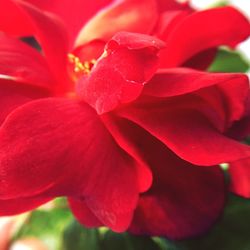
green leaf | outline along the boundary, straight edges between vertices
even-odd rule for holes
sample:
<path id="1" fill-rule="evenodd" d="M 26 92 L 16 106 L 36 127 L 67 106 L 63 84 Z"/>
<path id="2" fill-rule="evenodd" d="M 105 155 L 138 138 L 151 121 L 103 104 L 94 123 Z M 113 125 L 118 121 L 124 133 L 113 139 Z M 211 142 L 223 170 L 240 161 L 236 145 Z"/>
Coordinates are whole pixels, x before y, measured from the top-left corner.
<path id="1" fill-rule="evenodd" d="M 119 234 L 111 232 L 113 231 L 108 231 L 108 232 L 104 234 L 104 237 L 102 241 L 102 250 L 161 250 L 160 246 L 152 239 L 149 237 L 143 237 L 130 235 L 129 233 L 125 233 Z"/>
<path id="2" fill-rule="evenodd" d="M 32 236 L 37 238 L 41 240 L 52 250 L 59 249 L 61 242 L 61 236 L 64 229 L 67 224 L 69 224 L 72 219 L 72 215 L 67 206 L 58 206 L 48 210 L 43 210 L 39 209 L 32 212 L 25 222 L 21 227 L 13 238 L 13 241 L 23 238 Z M 62 205 L 65 201 L 56 201 Z"/>
<path id="3" fill-rule="evenodd" d="M 213 230 L 212 230 L 204 236 L 196 239 L 183 241 L 181 242 L 176 242 L 176 245 L 181 247 L 185 250 L 223 250 L 246 250 L 250 249 L 249 233 L 250 231 L 250 201 L 245 199 L 234 196 L 231 196 L 229 200 L 228 205 L 225 210 L 223 218 L 220 220 Z"/>
<path id="4" fill-rule="evenodd" d="M 98 230 L 96 229 L 86 229 L 76 221 L 74 219 L 69 226 L 65 229 L 63 239 L 63 244 L 62 249 L 67 250 L 102 250 L 100 247 L 100 234 Z"/>
<path id="5" fill-rule="evenodd" d="M 247 61 L 240 53 L 240 52 L 235 51 L 226 49 L 219 49 L 219 50 L 215 59 L 214 63 L 210 66 L 208 70 L 211 72 L 245 72 L 250 68 L 250 64 Z"/>

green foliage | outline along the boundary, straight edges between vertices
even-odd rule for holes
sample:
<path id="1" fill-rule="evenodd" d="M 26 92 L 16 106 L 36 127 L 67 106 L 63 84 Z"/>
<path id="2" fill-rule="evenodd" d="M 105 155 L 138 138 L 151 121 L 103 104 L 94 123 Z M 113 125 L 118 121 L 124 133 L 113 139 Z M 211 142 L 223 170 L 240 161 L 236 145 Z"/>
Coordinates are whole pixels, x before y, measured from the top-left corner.
<path id="1" fill-rule="evenodd" d="M 105 230 L 89 229 L 85 228 L 77 222 L 73 220 L 71 224 L 65 229 L 63 240 L 63 245 L 62 249 L 65 250 L 110 250 L 161 250 L 160 246 L 152 239 L 149 237 L 139 237 L 133 236 L 127 233 L 119 234 L 113 232 L 109 230 Z"/>
<path id="2" fill-rule="evenodd" d="M 245 250 L 250 249 L 249 233 L 250 231 L 250 201 L 231 195 L 223 215 L 218 221 L 214 228 L 203 236 L 187 240 L 173 242 L 163 238 L 156 237 L 150 238 L 151 237 L 134 236 L 128 233 L 117 234 L 105 228 L 95 229 L 88 229 L 79 224 L 73 217 L 70 212 L 65 206 L 65 200 L 59 200 L 55 203 L 58 206 L 49 210 L 35 210 L 21 228 L 15 238 L 16 239 L 29 236 L 37 237 L 47 243 L 51 250 Z"/>
<path id="3" fill-rule="evenodd" d="M 96 229 L 87 229 L 82 226 L 77 222 L 74 219 L 66 229 L 65 229 L 64 233 L 62 249 L 65 250 L 101 250 L 100 245 L 100 234 L 98 230 Z"/>
<path id="4" fill-rule="evenodd" d="M 65 201 L 61 200 L 56 201 L 58 206 L 54 208 L 47 210 L 41 210 L 39 209 L 32 212 L 20 229 L 14 237 L 13 240 L 15 240 L 27 237 L 32 236 L 36 237 L 40 239 L 52 250 L 60 249 L 59 247 L 61 243 L 62 232 L 64 231 L 65 225 L 69 224 L 72 219 L 72 214 L 65 205 Z M 65 206 L 60 206 L 63 205 Z"/>
<path id="5" fill-rule="evenodd" d="M 210 66 L 209 71 L 212 72 L 245 72 L 250 68 L 250 64 L 248 63 L 246 59 L 244 59 L 240 52 L 235 51 L 226 49 L 219 49 L 219 50 L 215 59 L 214 63 Z"/>

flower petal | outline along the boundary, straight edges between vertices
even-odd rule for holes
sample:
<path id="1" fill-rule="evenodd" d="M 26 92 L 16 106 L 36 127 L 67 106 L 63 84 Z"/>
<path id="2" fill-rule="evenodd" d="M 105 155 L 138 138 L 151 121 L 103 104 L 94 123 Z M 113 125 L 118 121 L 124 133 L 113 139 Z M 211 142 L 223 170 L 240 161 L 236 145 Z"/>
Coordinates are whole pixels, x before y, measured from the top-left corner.
<path id="1" fill-rule="evenodd" d="M 161 67 L 175 67 L 182 64 L 196 54 L 204 50 L 222 45 L 225 45 L 233 47 L 240 42 L 246 39 L 250 34 L 250 26 L 249 22 L 242 14 L 232 7 L 225 7 L 221 8 L 216 8 L 203 11 L 197 12 L 185 18 L 169 35 L 166 41 L 167 46 L 161 53 Z"/>
<path id="2" fill-rule="evenodd" d="M 166 108 L 155 108 L 152 104 L 152 107 L 148 106 L 146 110 L 139 107 L 132 109 L 124 109 L 119 111 L 119 115 L 128 119 L 139 125 L 161 141 L 166 145 L 181 158 L 194 164 L 207 166 L 214 165 L 226 162 L 231 162 L 240 159 L 250 157 L 250 147 L 239 143 L 225 136 L 217 130 L 211 122 L 200 112 L 193 109 L 185 108 L 177 109 L 173 106 L 170 105 Z M 183 105 L 189 105 L 188 102 L 184 102 Z"/>
<path id="3" fill-rule="evenodd" d="M 0 160 L 1 164 L 0 179 L 1 186 L 0 193 L 1 199 L 9 199 L 39 196 L 45 197 L 68 196 L 79 198 L 83 197 L 91 210 L 103 223 L 116 231 L 124 231 L 130 223 L 137 201 L 139 192 L 135 162 L 114 142 L 111 136 L 101 122 L 95 111 L 85 103 L 80 103 L 76 101 L 58 98 L 49 98 L 38 101 L 34 101 L 17 109 L 8 116 L 0 131 Z"/>
<path id="4" fill-rule="evenodd" d="M 33 30 L 31 24 L 27 19 L 20 11 L 12 0 L 5 0 L 0 2 L 0 30 L 9 34 L 9 35 L 20 36 L 29 36 L 33 34 Z"/>
<path id="5" fill-rule="evenodd" d="M 131 132 L 136 135 L 134 140 L 140 148 L 152 169 L 154 177 L 153 185 L 150 190 L 141 196 L 129 231 L 138 234 L 154 236 L 163 236 L 172 239 L 181 239 L 200 235 L 207 231 L 216 221 L 223 211 L 225 200 L 226 188 L 222 171 L 219 167 L 211 166 L 207 168 L 192 165 L 180 159 L 161 143 L 151 136 L 144 132 L 138 127 Z"/>
<path id="6" fill-rule="evenodd" d="M 52 76 L 47 64 L 43 57 L 34 49 L 30 47 L 24 43 L 16 39 L 14 39 L 3 34 L 0 34 L 0 78 L 9 78 L 15 81 L 27 83 L 37 86 L 49 89 L 52 89 L 55 81 Z"/>
<path id="7" fill-rule="evenodd" d="M 250 198 L 250 158 L 247 158 L 247 159 L 231 162 L 229 166 L 230 182 L 230 191 L 238 195 L 242 196 L 246 198 Z"/>
<path id="8" fill-rule="evenodd" d="M 105 125 L 108 129 L 116 141 L 116 143 L 128 153 L 137 163 L 136 168 L 137 166 L 137 176 L 138 176 L 140 192 L 144 192 L 148 190 L 150 187 L 152 183 L 152 173 L 151 171 L 144 160 L 142 155 L 140 154 L 140 150 L 131 143 L 129 136 L 126 130 L 123 123 L 121 123 L 121 119 L 113 115 L 111 114 L 113 113 L 109 113 L 102 116 L 102 120 L 103 120 Z M 121 128 L 124 128 L 124 130 L 121 130 Z"/>
<path id="9" fill-rule="evenodd" d="M 23 198 L 16 199 L 4 200 L 0 200 L 0 216 L 7 216 L 19 214 L 36 208 L 41 205 L 49 201 L 51 199 L 47 198 L 43 198 L 37 197 L 27 198 L 21 197 Z"/>
<path id="10" fill-rule="evenodd" d="M 107 41 L 116 33 L 121 31 L 136 32 L 140 33 L 149 34 L 152 30 L 155 25 L 158 18 L 158 11 L 157 4 L 155 0 L 144 0 L 143 2 L 139 1 L 131 0 L 123 0 L 121 1 L 117 1 L 102 11 L 101 11 L 86 24 L 80 32 L 75 44 L 77 46 L 82 45 L 96 39 Z"/>
<path id="11" fill-rule="evenodd" d="M 54 1 L 46 0 L 41 1 L 39 0 L 28 0 L 33 4 L 48 11 L 53 13 L 60 17 L 64 22 L 69 33 L 70 37 L 70 43 L 72 46 L 78 33 L 88 20 L 96 14 L 100 10 L 112 2 L 112 0 L 85 1 L 79 0 L 70 1 L 68 0 L 52 0 Z"/>
<path id="12" fill-rule="evenodd" d="M 67 73 L 67 55 L 69 47 L 68 42 L 67 32 L 63 25 L 57 17 L 51 14 L 41 10 L 32 5 L 27 2 L 20 0 L 13 0 L 23 15 L 31 24 L 33 29 L 33 33 L 41 45 L 47 59 L 49 65 L 55 77 L 60 83 L 60 89 L 69 88 L 69 79 Z"/>
<path id="13" fill-rule="evenodd" d="M 49 97 L 50 94 L 47 90 L 30 85 L 26 84 L 22 84 L 15 82 L 11 80 L 0 79 L 0 125 L 4 121 L 8 114 L 14 110 L 16 108 L 26 103 L 37 99 Z"/>
<path id="14" fill-rule="evenodd" d="M 154 74 L 157 68 L 158 58 L 157 56 L 158 50 L 165 44 L 157 39 L 149 36 L 133 33 L 123 32 L 118 34 L 106 45 L 106 50 L 92 69 L 89 76 L 84 77 L 79 81 L 77 89 L 79 96 L 97 110 L 98 114 L 107 113 L 121 104 L 130 102 L 136 99 L 140 94 L 143 88 L 143 86 Z"/>
<path id="15" fill-rule="evenodd" d="M 80 223 L 87 227 L 91 227 L 89 228 L 103 226 L 103 222 L 102 224 L 86 204 L 87 203 L 83 200 L 70 198 L 68 199 L 70 207 L 70 208 L 74 215 L 78 220 Z"/>
<path id="16" fill-rule="evenodd" d="M 160 11 L 178 10 L 191 10 L 191 6 L 190 8 L 188 1 L 186 1 L 182 3 L 183 2 L 178 2 L 175 0 L 157 0 L 157 1 L 159 8 Z"/>
<path id="17" fill-rule="evenodd" d="M 169 97 L 178 96 L 200 90 L 202 90 L 195 93 L 201 95 L 205 100 L 211 104 L 214 102 L 216 91 L 219 95 L 218 100 L 214 106 L 215 109 L 219 110 L 218 103 L 223 102 L 222 107 L 223 105 L 222 111 L 227 115 L 227 127 L 231 125 L 232 122 L 241 118 L 245 111 L 245 103 L 248 97 L 249 85 L 249 81 L 246 75 L 242 74 L 213 73 L 209 73 L 183 68 L 173 68 L 164 70 L 154 76 L 144 87 L 142 94 L 157 97 Z M 208 94 L 209 91 L 208 86 L 215 86 L 213 93 Z"/>
<path id="18" fill-rule="evenodd" d="M 214 85 L 218 85 L 222 83 L 228 83 L 233 82 L 237 86 L 242 85 L 243 89 L 245 86 L 245 92 L 248 92 L 248 79 L 246 75 L 237 73 L 227 74 L 229 73 L 209 73 L 186 68 L 173 68 L 163 70 L 156 74 L 154 76 L 145 86 L 143 90 L 143 94 L 158 97 L 168 97 L 177 96 L 193 92 L 194 91 Z"/>

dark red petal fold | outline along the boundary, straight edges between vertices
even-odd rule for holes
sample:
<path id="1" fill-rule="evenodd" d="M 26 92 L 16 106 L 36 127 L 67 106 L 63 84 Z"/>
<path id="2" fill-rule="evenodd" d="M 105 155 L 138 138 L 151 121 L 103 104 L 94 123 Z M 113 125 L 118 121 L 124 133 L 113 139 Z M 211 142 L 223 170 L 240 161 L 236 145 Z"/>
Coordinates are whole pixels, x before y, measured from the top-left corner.
<path id="1" fill-rule="evenodd" d="M 44 52 L 47 59 L 49 65 L 56 79 L 60 82 L 60 86 L 57 88 L 68 88 L 69 81 L 67 73 L 67 55 L 69 47 L 68 42 L 67 32 L 65 28 L 59 19 L 55 16 L 47 12 L 41 10 L 32 5 L 27 2 L 20 0 L 13 0 L 20 9 L 20 13 L 31 23 L 33 29 L 33 33 L 39 42 Z"/>
<path id="2" fill-rule="evenodd" d="M 9 115 L 0 129 L 0 160 L 1 164 L 0 181 L 0 199 L 17 199 L 21 197 L 33 197 L 39 194 L 49 197 L 62 196 L 72 196 L 76 198 L 84 198 L 88 207 L 104 224 L 116 231 L 124 231 L 129 225 L 138 200 L 139 188 L 136 169 L 136 162 L 119 147 L 113 140 L 111 136 L 102 123 L 94 110 L 86 104 L 71 100 L 60 98 L 50 98 L 31 102 L 18 108 Z"/>
<path id="3" fill-rule="evenodd" d="M 13 80 L 19 82 L 27 83 L 32 85 L 49 89 L 53 89 L 53 85 L 55 84 L 55 80 L 54 80 L 47 64 L 45 60 L 39 52 L 22 42 L 16 39 L 14 39 L 3 34 L 0 34 L 0 78 L 8 78 Z"/>
<path id="4" fill-rule="evenodd" d="M 143 33 L 146 34 L 150 34 L 155 25 L 158 18 L 158 9 L 157 4 L 155 0 L 146 0 L 142 1 L 132 0 L 123 0 L 121 1 L 117 1 L 109 7 L 100 12 L 87 23 L 80 32 L 78 37 L 76 41 L 77 46 L 87 43 L 92 40 L 97 39 L 101 39 L 107 41 L 116 33 L 122 31 Z"/>
<path id="5" fill-rule="evenodd" d="M 213 224 L 220 214 L 223 208 L 225 196 L 225 190 L 223 174 L 219 167 L 210 166 L 209 168 L 204 168 L 192 165 L 180 159 L 174 154 L 164 145 L 141 128 L 132 123 L 127 120 L 116 117 L 116 120 L 113 116 L 113 122 L 116 126 L 109 126 L 110 131 L 116 135 L 117 140 L 122 141 L 123 147 L 127 143 L 134 151 L 134 155 L 144 160 L 148 165 L 153 173 L 153 185 L 147 192 L 140 195 L 139 203 L 135 212 L 132 224 L 129 230 L 135 233 L 145 235 L 159 235 L 174 239 L 184 238 L 194 236 L 202 233 L 206 230 Z"/>
<path id="6" fill-rule="evenodd" d="M 37 197 L 27 198 L 21 197 L 23 198 L 16 199 L 4 200 L 0 200 L 0 216 L 9 216 L 18 214 L 34 209 L 50 200 L 49 198 L 43 198 Z"/>
<path id="7" fill-rule="evenodd" d="M 166 42 L 167 46 L 161 53 L 161 67 L 174 67 L 182 64 L 193 56 L 199 52 L 222 45 L 233 47 L 240 42 L 246 39 L 250 34 L 250 25 L 248 20 L 237 10 L 231 7 L 224 7 L 220 8 L 216 8 L 198 12 L 188 16 L 183 21 L 179 23 L 167 38 Z"/>
<path id="8" fill-rule="evenodd" d="M 223 173 L 219 167 L 214 167 L 204 168 L 192 165 L 182 160 L 169 151 L 168 149 L 159 143 L 150 141 L 143 140 L 142 149 L 147 157 L 148 161 L 152 167 L 154 177 L 154 181 L 153 185 L 149 191 L 141 196 L 136 210 L 134 215 L 133 222 L 129 230 L 136 234 L 162 236 L 172 239 L 181 239 L 200 235 L 207 231 L 216 221 L 223 210 L 225 199 L 225 187 Z"/>
<path id="9" fill-rule="evenodd" d="M 231 191 L 236 194 L 242 196 L 246 198 L 250 198 L 250 158 L 247 158 L 247 159 L 236 161 L 229 164 L 230 184 L 230 191 Z"/>
<path id="10" fill-rule="evenodd" d="M 122 32 L 114 36 L 107 44 L 105 52 L 99 59 L 92 69 L 89 75 L 82 77 L 78 84 L 77 91 L 81 98 L 95 108 L 99 114 L 111 111 L 121 104 L 130 102 L 136 99 L 140 94 L 144 85 L 153 75 L 157 69 L 158 59 L 157 55 L 158 51 L 164 44 L 163 42 L 150 36 L 134 33 Z"/>
<path id="11" fill-rule="evenodd" d="M 120 124 L 120 119 L 114 115 L 113 115 L 109 113 L 102 116 L 102 119 L 105 125 L 108 129 L 109 131 L 112 135 L 117 144 L 127 152 L 137 163 L 136 167 L 140 192 L 144 192 L 148 190 L 150 187 L 152 183 L 152 173 L 150 169 L 146 163 L 143 157 L 140 153 L 140 148 L 136 147 L 131 141 L 128 135 L 125 130 L 124 132 L 122 129 L 122 124 Z"/>

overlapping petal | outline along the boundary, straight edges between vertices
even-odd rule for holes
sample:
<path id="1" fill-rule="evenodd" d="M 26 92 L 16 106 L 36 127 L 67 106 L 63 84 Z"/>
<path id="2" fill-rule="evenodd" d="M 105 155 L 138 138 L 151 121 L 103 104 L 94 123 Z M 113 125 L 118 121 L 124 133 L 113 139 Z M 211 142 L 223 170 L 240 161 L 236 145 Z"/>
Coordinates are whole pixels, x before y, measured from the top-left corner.
<path id="1" fill-rule="evenodd" d="M 248 92 L 248 84 L 245 77 L 241 75 L 217 75 L 208 75 L 194 71 L 186 70 L 190 73 L 184 82 L 185 74 L 185 69 L 182 76 L 180 69 L 178 74 L 169 74 L 167 78 L 156 77 L 146 85 L 143 94 L 155 96 L 150 98 L 143 98 L 129 107 L 118 110 L 118 114 L 136 123 L 163 142 L 177 154 L 182 158 L 194 164 L 201 165 L 213 165 L 225 162 L 230 162 L 242 158 L 248 157 L 250 152 L 249 147 L 231 139 L 222 134 L 224 129 L 231 124 L 232 120 L 239 119 L 244 113 L 245 103 Z M 209 88 L 203 88 L 217 84 L 217 89 Z M 193 90 L 200 90 L 189 95 L 186 94 Z M 214 92 L 219 90 L 219 94 Z M 194 79 L 191 72 L 194 73 Z M 157 98 L 161 97 L 157 102 Z M 197 82 L 193 80 L 196 78 Z M 185 93 L 186 95 L 180 96 Z"/>
<path id="2" fill-rule="evenodd" d="M 133 222 L 130 229 L 133 233 L 145 235 L 152 235 L 163 236 L 167 235 L 171 239 L 181 239 L 196 236 L 204 233 L 215 223 L 222 211 L 225 200 L 225 189 L 223 173 L 218 167 L 201 168 L 200 166 L 194 166 L 182 160 L 172 153 L 162 144 L 153 140 L 145 140 L 148 138 L 143 136 L 140 143 L 145 156 L 152 167 L 154 178 L 154 182 L 152 188 L 146 193 L 141 196 L 134 217 Z"/>
<path id="3" fill-rule="evenodd" d="M 148 192 L 141 194 L 137 208 L 135 212 L 132 224 L 129 230 L 136 234 L 166 236 L 173 239 L 184 238 L 200 234 L 207 230 L 216 220 L 223 208 L 225 196 L 225 187 L 223 174 L 219 167 L 215 167 L 203 168 L 199 166 L 194 166 L 180 159 L 159 141 L 144 130 L 131 122 L 127 120 L 116 117 L 112 117 L 112 122 L 113 126 L 109 126 L 109 130 L 116 137 L 117 141 L 123 142 L 122 144 L 125 149 L 127 145 L 135 149 L 134 154 L 145 161 L 151 169 L 153 173 L 153 184 Z"/>
<path id="4" fill-rule="evenodd" d="M 121 104 L 133 101 L 139 96 L 143 88 L 143 86 L 153 75 L 156 71 L 158 61 L 157 54 L 160 48 L 164 46 L 164 42 L 152 37 L 135 33 L 121 32 L 114 36 L 107 44 L 105 51 L 102 57 L 100 58 L 92 69 L 90 75 L 82 78 L 78 84 L 78 92 L 82 99 L 83 99 L 96 109 L 99 114 L 101 114 L 112 110 Z"/>
<path id="5" fill-rule="evenodd" d="M 248 20 L 240 13 L 235 9 L 231 7 L 224 7 L 222 8 L 216 8 L 198 12 L 188 16 L 175 27 L 174 31 L 169 34 L 166 39 L 162 38 L 167 43 L 167 47 L 161 52 L 162 61 L 161 62 L 162 67 L 174 67 L 182 64 L 196 54 L 204 50 L 222 45 L 225 45 L 233 47 L 238 43 L 242 41 L 248 37 L 250 33 L 250 25 Z"/>
<path id="6" fill-rule="evenodd" d="M 139 187 L 137 180 L 136 163 L 122 150 L 118 147 L 99 119 L 94 110 L 86 104 L 77 102 L 72 100 L 51 98 L 32 102 L 17 109 L 8 116 L 0 131 L 0 138 L 1 142 L 0 157 L 1 166 L 0 179 L 1 184 L 0 195 L 1 199 L 17 199 L 23 197 L 31 197 L 42 193 L 42 196 L 48 197 L 63 196 L 84 197 L 86 202 L 95 215 L 106 225 L 117 231 L 125 230 L 130 223 L 132 215 L 138 199 Z"/>

